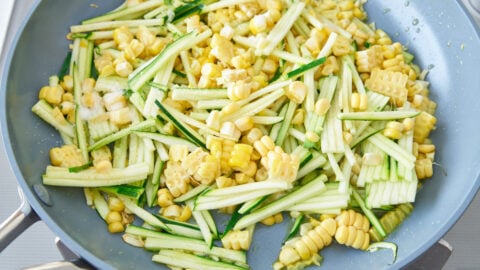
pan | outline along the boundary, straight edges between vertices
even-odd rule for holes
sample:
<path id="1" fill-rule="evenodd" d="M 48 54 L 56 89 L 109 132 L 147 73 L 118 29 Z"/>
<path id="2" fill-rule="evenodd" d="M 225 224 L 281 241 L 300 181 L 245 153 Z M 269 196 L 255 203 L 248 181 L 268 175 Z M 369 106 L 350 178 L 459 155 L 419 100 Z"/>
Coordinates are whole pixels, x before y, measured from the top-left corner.
<path id="1" fill-rule="evenodd" d="M 458 220 L 477 192 L 480 184 L 480 147 L 477 142 L 480 131 L 479 115 L 480 79 L 477 66 L 480 61 L 480 42 L 478 30 L 459 2 L 446 0 L 432 2 L 401 0 L 388 1 L 370 0 L 365 6 L 370 18 L 395 39 L 405 44 L 416 57 L 415 61 L 419 66 L 430 69 L 428 79 L 431 83 L 431 98 L 438 103 L 437 118 L 437 127 L 432 137 L 437 147 L 434 177 L 425 182 L 416 199 L 414 212 L 387 240 L 398 244 L 398 257 L 395 264 L 390 265 L 391 255 L 386 251 L 371 253 L 359 252 L 334 245 L 323 251 L 323 269 L 398 269 L 407 265 L 441 238 Z M 3 225 L 1 243 L 4 248 L 19 232 L 39 217 L 72 250 L 93 266 L 100 269 L 165 269 L 151 261 L 151 254 L 123 243 L 120 236 L 107 233 L 103 222 L 94 211 L 86 207 L 82 191 L 74 188 L 46 187 L 41 184 L 41 175 L 49 162 L 47 154 L 51 147 L 60 144 L 61 140 L 54 131 L 31 113 L 30 109 L 37 99 L 36 93 L 50 75 L 58 71 L 67 52 L 67 42 L 65 38 L 69 25 L 76 24 L 83 19 L 103 13 L 119 5 L 121 1 L 73 1 L 50 0 L 37 1 L 14 41 L 14 45 L 7 55 L 5 71 L 2 77 L 0 99 L 1 127 L 8 157 L 20 188 L 25 196 L 25 205 Z M 247 256 L 252 269 L 269 269 L 277 256 L 285 224 L 270 228 L 259 228 L 254 238 L 253 247 Z"/>

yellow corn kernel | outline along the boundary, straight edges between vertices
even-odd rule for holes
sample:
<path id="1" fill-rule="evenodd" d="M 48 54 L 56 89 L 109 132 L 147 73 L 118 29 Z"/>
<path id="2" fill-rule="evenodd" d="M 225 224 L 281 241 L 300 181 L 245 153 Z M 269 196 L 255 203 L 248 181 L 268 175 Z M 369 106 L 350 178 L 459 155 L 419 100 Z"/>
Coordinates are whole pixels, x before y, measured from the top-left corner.
<path id="1" fill-rule="evenodd" d="M 85 163 L 81 151 L 76 145 L 72 144 L 70 145 L 65 145 L 61 147 L 55 147 L 50 150 L 50 158 L 52 166 L 69 167 L 74 167 L 82 165 Z"/>
<path id="2" fill-rule="evenodd" d="M 252 177 L 245 175 L 247 174 L 241 173 L 235 173 L 235 182 L 240 185 L 249 183 L 254 182 L 254 179 Z"/>
<path id="3" fill-rule="evenodd" d="M 338 62 L 337 58 L 334 56 L 329 56 L 324 63 L 320 66 L 315 74 L 315 78 L 317 79 L 319 75 L 324 76 L 328 76 L 338 72 L 340 68 Z"/>
<path id="4" fill-rule="evenodd" d="M 433 164 L 430 158 L 423 158 L 421 159 L 417 159 L 415 163 L 415 169 L 418 179 L 423 179 L 431 177 L 433 174 Z"/>
<path id="5" fill-rule="evenodd" d="M 292 119 L 291 123 L 294 125 L 300 125 L 304 123 L 305 117 L 305 110 L 303 109 L 296 109 L 296 110 Z"/>
<path id="6" fill-rule="evenodd" d="M 257 166 L 256 162 L 252 161 L 250 161 L 249 160 L 248 165 L 245 169 L 242 169 L 239 171 L 252 178 L 256 175 L 257 170 Z"/>
<path id="7" fill-rule="evenodd" d="M 150 46 L 155 40 L 155 36 L 146 26 L 140 25 L 142 26 L 139 26 L 135 35 L 138 40 L 146 47 Z"/>
<path id="8" fill-rule="evenodd" d="M 116 222 L 120 222 L 122 221 L 122 217 L 120 213 L 121 212 L 115 211 L 109 211 L 105 219 L 108 225 L 109 224 Z"/>
<path id="9" fill-rule="evenodd" d="M 212 110 L 206 120 L 206 125 L 210 128 L 217 131 L 220 130 L 221 124 L 221 115 L 220 111 L 214 110 Z"/>
<path id="10" fill-rule="evenodd" d="M 257 141 L 261 139 L 264 134 L 263 133 L 259 128 L 253 128 L 246 134 L 247 142 L 251 144 L 252 144 Z"/>
<path id="11" fill-rule="evenodd" d="M 201 74 L 209 78 L 216 78 L 221 76 L 221 68 L 217 65 L 213 63 L 207 63 L 203 65 L 201 70 Z"/>
<path id="12" fill-rule="evenodd" d="M 157 191 L 157 202 L 160 207 L 164 208 L 173 204 L 173 196 L 170 191 L 166 188 L 162 188 Z"/>
<path id="13" fill-rule="evenodd" d="M 406 132 L 412 130 L 415 124 L 415 120 L 412 118 L 405 118 L 402 122 L 402 123 L 404 127 L 404 131 Z"/>
<path id="14" fill-rule="evenodd" d="M 220 36 L 221 36 L 227 39 L 227 40 L 231 40 L 233 37 L 235 33 L 235 30 L 230 26 L 231 25 L 225 24 L 220 31 Z"/>
<path id="15" fill-rule="evenodd" d="M 61 84 L 60 84 L 65 91 L 72 92 L 73 90 L 73 76 L 71 75 L 65 75 L 62 79 L 62 80 Z"/>
<path id="16" fill-rule="evenodd" d="M 69 92 L 67 92 L 63 94 L 62 97 L 62 101 L 65 102 L 73 102 L 74 100 L 73 94 Z"/>
<path id="17" fill-rule="evenodd" d="M 75 107 L 74 103 L 69 101 L 64 101 L 60 104 L 60 108 L 63 115 L 67 115 L 73 111 L 74 111 Z"/>
<path id="18" fill-rule="evenodd" d="M 44 96 L 43 98 L 49 103 L 53 105 L 59 105 L 62 101 L 62 97 L 64 93 L 65 93 L 63 88 L 59 85 L 55 86 L 51 86 L 42 88 L 41 92 L 42 94 L 42 91 L 45 91 Z"/>
<path id="19" fill-rule="evenodd" d="M 237 128 L 242 132 L 244 132 L 252 129 L 254 125 L 254 123 L 252 117 L 248 116 L 237 119 L 235 122 L 234 122 Z"/>
<path id="20" fill-rule="evenodd" d="M 111 211 L 123 212 L 122 211 L 126 208 L 125 207 L 122 201 L 119 199 L 115 197 L 109 197 L 108 200 L 108 206 Z"/>
<path id="21" fill-rule="evenodd" d="M 236 127 L 234 123 L 230 122 L 226 121 L 228 122 L 223 122 L 220 129 L 220 134 L 229 136 L 233 138 L 236 142 L 240 138 L 241 134 L 240 130 Z"/>
<path id="22" fill-rule="evenodd" d="M 192 212 L 190 208 L 186 205 L 182 207 L 182 210 L 180 216 L 179 216 L 175 219 L 178 221 L 184 222 L 188 221 L 191 217 L 192 216 Z"/>
<path id="23" fill-rule="evenodd" d="M 180 216 L 182 211 L 182 207 L 176 204 L 172 204 L 161 209 L 161 215 L 167 218 L 176 220 L 176 218 Z"/>
<path id="24" fill-rule="evenodd" d="M 124 225 L 120 222 L 114 222 L 109 224 L 108 225 L 108 231 L 111 233 L 119 233 L 124 231 L 125 229 Z"/>
<path id="25" fill-rule="evenodd" d="M 365 111 L 368 107 L 368 97 L 365 93 L 359 94 L 361 93 L 352 93 L 351 98 L 351 107 L 356 110 L 363 111 Z"/>
<path id="26" fill-rule="evenodd" d="M 298 104 L 302 103 L 306 96 L 307 91 L 307 87 L 303 82 L 299 81 L 295 81 L 289 85 L 287 90 L 285 94 L 288 98 Z"/>
<path id="27" fill-rule="evenodd" d="M 115 71 L 118 75 L 122 77 L 126 77 L 132 73 L 133 71 L 133 67 L 128 61 L 124 60 L 125 61 L 120 61 L 115 64 Z"/>
<path id="28" fill-rule="evenodd" d="M 146 48 L 148 55 L 154 56 L 159 54 L 165 47 L 169 41 L 169 39 L 161 38 L 156 37 L 152 43 L 148 46 Z"/>
<path id="29" fill-rule="evenodd" d="M 235 180 L 229 177 L 224 176 L 220 176 L 215 179 L 216 184 L 218 188 L 223 188 L 233 186 L 235 185 Z"/>
<path id="30" fill-rule="evenodd" d="M 255 177 L 255 181 L 259 182 L 262 181 L 266 180 L 268 177 L 268 172 L 266 168 L 264 167 L 260 167 L 256 172 Z"/>
<path id="31" fill-rule="evenodd" d="M 118 110 L 108 112 L 109 118 L 111 123 L 115 125 L 120 126 L 130 123 L 132 121 L 131 116 L 130 109 L 127 107 L 125 107 Z"/>
<path id="32" fill-rule="evenodd" d="M 117 45 L 126 44 L 131 43 L 129 42 L 133 39 L 133 35 L 128 28 L 129 27 L 123 26 L 120 27 L 113 30 L 113 39 Z"/>
<path id="33" fill-rule="evenodd" d="M 245 170 L 249 167 L 250 157 L 253 151 L 253 147 L 251 145 L 245 144 L 235 144 L 231 153 L 228 163 L 232 168 L 239 170 Z"/>
<path id="34" fill-rule="evenodd" d="M 418 145 L 418 150 L 419 152 L 427 154 L 427 153 L 431 153 L 435 151 L 435 145 L 433 144 L 422 144 Z"/>
<path id="35" fill-rule="evenodd" d="M 339 215 L 335 218 L 338 227 L 341 226 L 352 226 L 365 232 L 368 232 L 370 228 L 370 223 L 368 219 L 363 215 L 350 209 L 351 210 L 343 210 L 340 215 Z"/>
<path id="36" fill-rule="evenodd" d="M 329 218 L 321 222 L 312 229 L 308 231 L 302 236 L 294 240 L 291 244 L 283 246 L 281 250 L 279 255 L 278 262 L 286 266 L 292 266 L 298 262 L 310 260 L 314 255 L 318 253 L 318 251 L 331 244 L 332 240 L 332 236 L 335 235 L 336 227 L 335 221 L 331 218 Z"/>
<path id="37" fill-rule="evenodd" d="M 312 131 L 307 131 L 305 134 L 305 138 L 310 141 L 316 143 L 314 142 L 318 142 L 320 139 L 319 135 L 316 133 Z"/>
<path id="38" fill-rule="evenodd" d="M 384 58 L 384 53 L 381 46 L 377 45 L 374 45 L 364 50 L 355 52 L 356 58 L 356 65 L 359 72 L 370 72 L 374 69 L 376 68 L 380 68 L 383 62 Z"/>
<path id="39" fill-rule="evenodd" d="M 103 103 L 107 111 L 112 111 L 117 110 L 123 108 L 127 106 L 127 101 L 124 95 L 120 92 L 110 92 L 103 95 Z"/>
<path id="40" fill-rule="evenodd" d="M 274 60 L 271 58 L 266 58 L 262 66 L 262 71 L 268 74 L 273 74 L 277 71 L 278 67 L 278 62 Z"/>
<path id="41" fill-rule="evenodd" d="M 169 150 L 169 160 L 176 162 L 182 162 L 187 156 L 189 152 L 188 147 L 185 145 L 172 145 Z"/>
<path id="42" fill-rule="evenodd" d="M 369 246 L 370 240 L 369 233 L 363 231 L 352 226 L 341 225 L 337 229 L 335 234 L 335 238 L 338 243 L 358 249 L 364 250 Z"/>
<path id="43" fill-rule="evenodd" d="M 352 52 L 352 47 L 349 39 L 346 38 L 340 35 L 339 35 L 334 43 L 334 44 L 332 47 L 332 52 L 335 56 L 339 56 L 346 55 Z"/>
<path id="44" fill-rule="evenodd" d="M 365 85 L 369 89 L 384 95 L 389 96 L 394 103 L 398 107 L 402 107 L 404 103 L 407 99 L 408 90 L 406 88 L 406 84 L 408 80 L 408 76 L 400 72 L 389 71 L 387 70 L 374 69 L 371 74 L 369 79 L 366 80 Z"/>
<path id="45" fill-rule="evenodd" d="M 93 164 L 96 171 L 100 173 L 106 173 L 112 170 L 112 165 L 111 161 L 107 160 L 101 160 L 99 161 L 94 161 Z"/>
<path id="46" fill-rule="evenodd" d="M 267 30 L 267 19 L 265 15 L 263 14 L 259 14 L 261 15 L 257 15 L 252 18 L 249 23 L 249 28 L 251 32 L 255 35 L 259 33 L 263 32 Z"/>
<path id="47" fill-rule="evenodd" d="M 261 219 L 261 223 L 267 226 L 271 226 L 275 224 L 275 218 L 272 216 L 270 216 L 266 218 L 262 220 Z"/>
<path id="48" fill-rule="evenodd" d="M 325 98 L 321 98 L 316 101 L 314 109 L 315 114 L 321 116 L 325 115 L 328 111 L 330 107 L 330 102 Z"/>
<path id="49" fill-rule="evenodd" d="M 236 250 L 246 250 L 250 247 L 251 239 L 252 238 L 248 230 L 232 231 L 234 230 L 230 231 L 227 234 L 221 238 L 222 244 L 224 248 Z"/>
<path id="50" fill-rule="evenodd" d="M 234 51 L 234 47 L 233 43 L 229 40 L 223 37 L 218 34 L 214 34 L 214 36 L 212 37 L 210 45 L 212 49 L 211 48 L 210 54 L 214 56 L 219 60 L 224 63 L 229 63 L 235 55 Z"/>
<path id="51" fill-rule="evenodd" d="M 233 101 L 235 101 L 247 98 L 250 94 L 252 90 L 252 84 L 244 81 L 239 81 L 229 84 L 229 85 L 227 89 L 228 98 Z"/>
<path id="52" fill-rule="evenodd" d="M 423 143 L 425 139 L 429 136 L 430 132 L 434 129 L 437 119 L 432 115 L 426 112 L 422 112 L 415 118 L 414 133 L 414 141 L 419 143 Z"/>
<path id="53" fill-rule="evenodd" d="M 232 102 L 226 106 L 221 110 L 222 116 L 229 115 L 239 110 L 240 106 L 237 102 Z"/>
<path id="54" fill-rule="evenodd" d="M 306 40 L 304 44 L 307 49 L 309 50 L 312 55 L 317 55 L 320 51 L 320 44 L 318 40 L 315 36 L 311 36 Z"/>
<path id="55" fill-rule="evenodd" d="M 206 160 L 200 164 L 199 168 L 197 170 L 194 175 L 194 178 L 199 181 L 203 184 L 211 184 L 220 173 L 219 160 L 213 156 L 207 156 Z"/>

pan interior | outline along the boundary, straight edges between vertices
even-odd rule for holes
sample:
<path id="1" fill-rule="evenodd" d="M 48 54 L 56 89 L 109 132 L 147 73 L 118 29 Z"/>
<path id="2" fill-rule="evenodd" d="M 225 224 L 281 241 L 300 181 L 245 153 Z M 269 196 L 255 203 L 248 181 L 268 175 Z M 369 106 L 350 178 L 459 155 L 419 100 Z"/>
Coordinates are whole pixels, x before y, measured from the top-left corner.
<path id="1" fill-rule="evenodd" d="M 480 126 L 477 119 L 480 109 L 477 103 L 480 78 L 476 67 L 480 61 L 480 42 L 477 31 L 457 2 L 453 1 L 439 1 L 434 5 L 425 1 L 391 1 L 371 0 L 365 5 L 371 19 L 394 39 L 402 42 L 417 56 L 416 61 L 422 68 L 430 68 L 428 79 L 431 83 L 431 98 L 438 102 L 437 117 L 439 121 L 433 139 L 437 146 L 435 176 L 425 182 L 418 196 L 414 213 L 388 240 L 399 244 L 399 254 L 395 268 L 403 266 L 427 249 L 445 233 L 457 220 L 471 201 L 479 186 L 480 151 L 476 143 L 476 134 L 480 134 Z M 151 261 L 151 254 L 123 243 L 120 236 L 108 234 L 104 223 L 94 211 L 86 206 L 81 189 L 47 187 L 52 200 L 53 206 L 43 205 L 33 193 L 32 186 L 41 183 L 41 175 L 49 162 L 48 151 L 53 146 L 62 144 L 56 132 L 31 113 L 31 106 L 36 102 L 38 90 L 47 83 L 50 75 L 57 73 L 67 52 L 68 43 L 65 37 L 69 26 L 119 5 L 121 1 L 71 1 L 51 0 L 40 2 L 25 25 L 23 32 L 18 35 L 15 50 L 8 55 L 9 68 L 2 83 L 1 101 L 2 129 L 8 154 L 18 181 L 35 210 L 47 224 L 65 243 L 98 268 L 131 269 L 150 269 L 155 266 Z M 387 268 L 391 258 L 389 252 L 365 253 L 334 245 L 322 252 L 325 267 L 367 269 Z M 248 260 L 254 269 L 269 269 L 277 256 L 281 240 L 289 224 L 285 221 L 282 225 L 268 228 L 259 226 Z"/>

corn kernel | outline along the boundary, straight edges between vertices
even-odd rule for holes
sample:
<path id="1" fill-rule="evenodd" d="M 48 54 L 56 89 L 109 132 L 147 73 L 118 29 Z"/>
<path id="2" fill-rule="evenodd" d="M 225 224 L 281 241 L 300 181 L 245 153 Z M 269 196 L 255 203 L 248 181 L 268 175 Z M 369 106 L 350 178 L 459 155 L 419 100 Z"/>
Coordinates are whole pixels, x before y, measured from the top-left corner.
<path id="1" fill-rule="evenodd" d="M 110 211 L 107 215 L 105 219 L 105 221 L 109 224 L 116 222 L 120 222 L 122 221 L 122 217 L 120 213 L 117 211 Z"/>
<path id="2" fill-rule="evenodd" d="M 278 67 L 278 62 L 273 60 L 274 59 L 268 58 L 266 58 L 262 66 L 262 71 L 268 74 L 273 74 L 277 71 Z"/>
<path id="3" fill-rule="evenodd" d="M 229 187 L 235 185 L 235 181 L 231 178 L 224 176 L 219 176 L 221 177 L 217 177 L 215 180 L 218 187 L 218 188 L 222 188 Z"/>
<path id="4" fill-rule="evenodd" d="M 127 44 L 133 39 L 133 35 L 128 28 L 129 27 L 124 26 L 120 26 L 122 27 L 116 28 L 113 32 L 113 39 L 117 45 L 126 44 Z"/>
<path id="5" fill-rule="evenodd" d="M 231 137 L 235 140 L 238 141 L 239 137 L 240 139 L 241 134 L 240 130 L 236 127 L 234 123 L 230 122 L 223 122 L 220 129 L 220 134 L 226 135 Z"/>
<path id="6" fill-rule="evenodd" d="M 421 153 L 431 153 L 435 151 L 435 145 L 431 144 L 419 144 L 418 147 L 418 151 Z"/>
<path id="7" fill-rule="evenodd" d="M 60 105 L 60 107 L 62 114 L 67 115 L 75 109 L 75 104 L 74 106 L 73 102 L 67 101 L 63 101 Z"/>
<path id="8" fill-rule="evenodd" d="M 233 37 L 235 33 L 234 29 L 229 25 L 227 24 L 226 23 L 220 31 L 220 35 L 225 38 L 229 40 L 231 40 Z"/>
<path id="9" fill-rule="evenodd" d="M 164 208 L 173 204 L 173 196 L 167 188 L 162 188 L 158 190 L 157 195 L 157 202 L 160 207 Z"/>
<path id="10" fill-rule="evenodd" d="M 108 200 L 108 206 L 111 211 L 115 211 L 120 212 L 124 210 L 125 208 L 125 207 L 122 201 L 119 199 L 115 197 L 109 197 Z"/>
<path id="11" fill-rule="evenodd" d="M 247 141 L 251 144 L 252 144 L 257 141 L 261 139 L 264 134 L 263 133 L 259 128 L 253 128 L 247 133 L 246 138 L 247 136 Z"/>
<path id="12" fill-rule="evenodd" d="M 291 123 L 294 125 L 300 125 L 304 123 L 305 117 L 305 110 L 303 109 L 296 109 L 296 110 L 292 119 Z"/>
<path id="13" fill-rule="evenodd" d="M 179 205 L 173 204 L 161 209 L 162 216 L 172 219 L 175 219 L 181 215 L 182 209 Z"/>
<path id="14" fill-rule="evenodd" d="M 317 115 L 321 116 L 325 115 L 328 111 L 330 107 L 330 102 L 325 98 L 319 98 L 315 104 L 314 111 Z"/>
<path id="15" fill-rule="evenodd" d="M 289 85 L 287 90 L 285 94 L 291 100 L 298 104 L 302 103 L 306 96 L 307 92 L 307 87 L 304 83 L 299 81 L 295 81 Z"/>
<path id="16" fill-rule="evenodd" d="M 111 123 L 117 125 L 117 126 L 121 126 L 129 123 L 132 121 L 131 116 L 130 109 L 127 107 L 125 107 L 118 110 L 112 111 L 108 113 L 109 117 Z"/>
<path id="17" fill-rule="evenodd" d="M 69 75 L 65 75 L 62 79 L 62 80 L 61 84 L 60 84 L 65 91 L 72 92 L 73 90 L 73 76 Z"/>
<path id="18" fill-rule="evenodd" d="M 118 75 L 122 77 L 126 77 L 129 75 L 133 72 L 133 66 L 127 61 L 121 61 L 115 64 L 115 71 Z"/>
<path id="19" fill-rule="evenodd" d="M 235 179 L 236 183 L 240 185 L 249 183 L 254 182 L 254 179 L 252 177 L 245 175 L 247 174 L 241 173 L 236 173 L 235 175 Z"/>
<path id="20" fill-rule="evenodd" d="M 265 15 L 263 14 L 259 14 L 261 15 L 257 15 L 252 18 L 249 23 L 249 28 L 251 32 L 255 35 L 259 33 L 263 32 L 267 30 L 267 19 Z"/>
<path id="21" fill-rule="evenodd" d="M 316 143 L 314 142 L 318 142 L 320 139 L 319 135 L 316 133 L 312 131 L 307 131 L 305 134 L 305 138 L 310 141 Z"/>
<path id="22" fill-rule="evenodd" d="M 174 144 L 176 145 L 172 145 L 169 150 L 169 159 L 172 161 L 176 162 L 180 162 L 184 160 L 187 156 L 189 152 L 188 147 L 185 145 L 180 145 Z"/>
<path id="23" fill-rule="evenodd" d="M 239 110 L 240 109 L 240 105 L 236 102 L 232 102 L 226 106 L 221 110 L 222 116 L 229 115 Z"/>
<path id="24" fill-rule="evenodd" d="M 108 224 L 108 231 L 111 233 L 116 233 L 123 232 L 125 228 L 124 229 L 124 225 L 120 222 L 115 222 Z"/>
<path id="25" fill-rule="evenodd" d="M 253 128 L 254 125 L 252 117 L 247 116 L 238 119 L 234 122 L 238 129 L 242 132 L 247 131 Z"/>
<path id="26" fill-rule="evenodd" d="M 235 169 L 241 170 L 245 170 L 247 169 L 249 165 L 250 157 L 253 151 L 253 147 L 247 144 L 235 144 L 231 153 L 231 155 L 228 162 L 231 167 Z"/>
<path id="27" fill-rule="evenodd" d="M 201 70 L 201 74 L 209 78 L 216 78 L 221 76 L 221 68 L 217 65 L 213 63 L 207 63 L 203 65 Z"/>
<path id="28" fill-rule="evenodd" d="M 220 112 L 216 110 L 212 110 L 208 116 L 206 120 L 206 125 L 210 128 L 217 131 L 220 130 L 221 124 L 221 114 Z"/>

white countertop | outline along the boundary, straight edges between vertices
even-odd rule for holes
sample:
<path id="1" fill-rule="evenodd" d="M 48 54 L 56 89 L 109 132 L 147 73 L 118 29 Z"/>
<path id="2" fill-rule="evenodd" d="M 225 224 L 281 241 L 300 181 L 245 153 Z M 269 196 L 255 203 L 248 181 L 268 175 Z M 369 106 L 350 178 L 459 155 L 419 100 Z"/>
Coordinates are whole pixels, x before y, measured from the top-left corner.
<path id="1" fill-rule="evenodd" d="M 18 269 L 62 259 L 54 243 L 55 236 L 46 226 L 43 222 L 37 222 L 10 245 L 10 246 L 0 253 L 0 269 Z M 465 214 L 444 238 L 453 246 L 454 251 L 444 269 L 480 269 L 480 244 L 480 230 L 478 223 L 480 220 L 480 196 L 477 196 Z M 8 218 L 8 216 L 16 210 L 20 204 L 20 200 L 17 191 L 17 185 L 6 156 L 3 140 L 0 140 L 0 182 L 3 186 L 0 189 L 0 222 Z M 2 8 L 0 8 L 0 53 L 3 42 L 1 42 L 4 36 L 10 8 L 13 4 L 13 0 L 2 0 Z M 17 4 L 22 3 L 24 7 L 26 6 L 30 7 L 32 0 L 17 0 Z M 16 14 L 23 16 L 29 9 L 21 8 Z M 13 20 L 13 27 L 17 27 L 20 20 Z"/>

